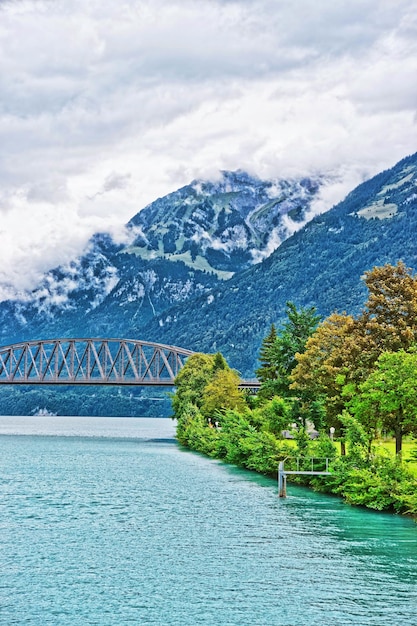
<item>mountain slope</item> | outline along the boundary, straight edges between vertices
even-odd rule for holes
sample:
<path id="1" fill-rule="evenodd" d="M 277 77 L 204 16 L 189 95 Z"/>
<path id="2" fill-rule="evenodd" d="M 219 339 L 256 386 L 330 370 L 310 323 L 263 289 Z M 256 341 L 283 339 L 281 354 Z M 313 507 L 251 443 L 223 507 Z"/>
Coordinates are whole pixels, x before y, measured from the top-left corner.
<path id="1" fill-rule="evenodd" d="M 57 336 L 118 335 L 143 336 L 142 328 L 153 318 L 176 304 L 188 301 L 207 292 L 215 286 L 270 254 L 274 248 L 306 219 L 322 181 L 307 178 L 290 181 L 263 181 L 240 172 L 223 172 L 218 182 L 197 181 L 147 206 L 127 224 L 128 245 L 116 245 L 107 235 L 97 235 L 91 240 L 86 254 L 68 265 L 51 270 L 33 292 L 18 295 L 15 300 L 0 303 L 0 343 L 4 344 L 19 340 Z"/>
<path id="2" fill-rule="evenodd" d="M 218 264 L 209 253 L 215 249 L 216 234 L 201 239 L 190 235 L 192 241 L 199 245 L 198 254 L 184 260 L 185 233 L 197 233 L 204 225 L 204 233 L 217 233 L 222 212 L 231 218 L 222 225 L 234 233 L 232 225 L 240 219 L 252 222 L 252 232 L 260 227 L 260 214 L 271 226 L 280 214 L 279 229 L 283 230 L 289 207 L 304 202 L 303 216 L 308 210 L 318 184 L 310 181 L 271 183 L 253 179 L 242 173 L 224 173 L 221 181 L 216 183 L 196 182 L 148 206 L 130 221 L 131 240 L 128 246 L 117 246 L 106 236 L 97 236 L 92 240 L 88 254 L 68 268 L 58 268 L 46 276 L 43 284 L 24 300 L 0 303 L 0 331 L 3 344 L 17 340 L 59 336 L 128 336 L 166 342 L 206 351 L 222 350 L 235 367 L 246 373 L 253 373 L 258 347 L 271 322 L 280 322 L 288 299 L 300 305 L 315 305 L 323 316 L 335 309 L 357 311 L 365 296 L 360 277 L 365 269 L 389 261 L 395 263 L 400 257 L 409 265 L 416 266 L 414 238 L 417 232 L 416 215 L 416 154 L 356 188 L 342 203 L 312 221 L 285 241 L 274 253 L 261 263 L 247 269 L 249 256 L 265 254 L 269 242 L 265 234 L 262 248 L 254 249 L 255 236 L 236 253 L 240 244 L 222 234 L 227 244 Z M 272 193 L 272 188 L 287 188 L 287 198 L 281 202 L 264 202 Z M 179 253 L 166 251 L 164 237 L 169 231 Z M 235 276 L 227 281 L 220 280 L 219 272 L 235 271 Z M 234 194 L 228 210 L 224 210 L 225 194 Z M 209 216 L 217 215 L 216 224 L 211 224 L 203 210 L 204 205 Z M 212 272 L 196 268 L 201 258 Z M 145 230 L 153 235 L 142 241 Z M 297 196 L 296 189 L 304 190 Z"/>
<path id="3" fill-rule="evenodd" d="M 220 181 L 196 181 L 161 199 L 154 202 L 136 215 L 129 223 L 130 228 L 138 230 L 138 234 L 126 251 L 145 259 L 161 257 L 171 260 L 180 260 L 194 269 L 204 269 L 217 273 L 220 278 L 229 278 L 233 273 L 241 271 L 264 258 L 294 231 L 304 223 L 309 210 L 322 182 L 320 179 L 303 178 L 295 180 L 262 181 L 241 171 L 233 172 L 223 172 Z"/>
<path id="4" fill-rule="evenodd" d="M 300 306 L 315 306 L 324 317 L 334 310 L 356 313 L 363 304 L 366 294 L 360 278 L 365 270 L 388 262 L 396 263 L 400 258 L 409 266 L 417 269 L 417 153 L 356 188 L 345 200 L 326 213 L 317 217 L 287 240 L 264 262 L 236 276 L 226 283 L 215 287 L 210 293 L 185 306 L 179 306 L 154 319 L 144 330 L 147 335 L 190 348 L 210 352 L 221 350 L 235 367 L 245 374 L 252 374 L 257 365 L 257 355 L 261 341 L 267 332 L 271 322 L 279 323 L 283 319 L 286 301 L 291 300 Z"/>
<path id="5" fill-rule="evenodd" d="M 37 339 L 55 336 L 124 336 L 175 344 L 197 350 L 211 352 L 220 350 L 243 375 L 253 375 L 261 342 L 272 322 L 279 324 L 283 319 L 286 301 L 292 300 L 299 306 L 315 306 L 323 316 L 335 310 L 357 313 L 365 299 L 365 290 L 360 278 L 366 269 L 401 259 L 409 266 L 417 268 L 417 153 L 356 188 L 345 200 L 326 213 L 314 219 L 286 240 L 264 262 L 246 268 L 249 257 L 231 255 L 222 257 L 223 269 L 218 264 L 214 270 L 236 272 L 230 280 L 221 280 L 218 273 L 204 271 L 189 263 L 171 257 L 160 250 L 160 242 L 142 244 L 139 240 L 141 225 L 131 223 L 131 243 L 127 246 L 117 246 L 108 238 L 99 235 L 92 240 L 89 253 L 66 268 L 58 268 L 46 276 L 43 284 L 23 301 L 0 303 L 0 331 L 6 342 L 28 338 Z M 6 389 L 0 391 L 3 411 L 24 414 L 40 406 L 62 414 L 165 415 L 170 412 L 165 393 L 136 389 L 132 391 L 90 390 Z M 178 241 L 182 227 L 179 223 L 173 230 Z M 202 244 L 198 255 L 209 262 Z M 147 250 L 138 254 L 130 249 L 132 245 Z M 153 223 L 162 225 L 163 210 Z M 162 230 L 154 229 L 159 242 Z M 195 201 L 191 198 L 184 203 L 185 208 Z M 245 220 L 252 214 L 241 210 Z M 173 203 L 174 214 L 180 209 Z M 154 206 L 150 204 L 148 218 Z"/>

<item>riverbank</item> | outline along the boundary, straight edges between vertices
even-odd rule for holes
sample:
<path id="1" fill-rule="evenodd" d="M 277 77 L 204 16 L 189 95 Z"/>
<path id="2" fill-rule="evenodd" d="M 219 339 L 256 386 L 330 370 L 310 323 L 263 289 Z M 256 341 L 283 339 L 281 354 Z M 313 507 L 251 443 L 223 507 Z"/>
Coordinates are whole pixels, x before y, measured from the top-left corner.
<path id="1" fill-rule="evenodd" d="M 265 428 L 265 423 L 258 420 L 255 412 L 248 409 L 243 414 L 229 409 L 222 417 L 221 425 L 217 428 L 203 418 L 196 407 L 185 413 L 177 420 L 177 439 L 183 446 L 228 463 L 276 478 L 278 462 L 285 459 L 287 470 L 294 469 L 296 457 L 329 459 L 330 476 L 301 476 L 291 477 L 291 482 L 309 487 L 316 491 L 340 496 L 346 503 L 375 510 L 417 516 L 417 480 L 415 464 L 403 462 L 390 453 L 386 446 L 377 444 L 368 449 L 360 439 L 353 423 L 347 433 L 348 443 L 346 456 L 340 455 L 335 444 L 326 435 L 312 441 L 303 430 L 296 433 L 293 442 L 280 438 Z"/>

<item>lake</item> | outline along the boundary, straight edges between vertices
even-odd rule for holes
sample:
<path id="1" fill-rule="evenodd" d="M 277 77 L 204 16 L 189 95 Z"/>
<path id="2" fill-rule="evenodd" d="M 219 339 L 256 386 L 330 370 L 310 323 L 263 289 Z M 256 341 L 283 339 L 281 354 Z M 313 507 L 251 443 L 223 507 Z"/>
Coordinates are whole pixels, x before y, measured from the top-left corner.
<path id="1" fill-rule="evenodd" d="M 289 485 L 287 499 L 277 498 L 277 482 L 187 451 L 176 444 L 174 424 L 170 419 L 106 418 L 0 417 L 1 465 L 0 525 L 1 545 L 0 624 L 109 626 L 139 625 L 206 626 L 325 626 L 408 625 L 417 623 L 417 526 L 412 519 L 349 507 L 336 498 Z"/>

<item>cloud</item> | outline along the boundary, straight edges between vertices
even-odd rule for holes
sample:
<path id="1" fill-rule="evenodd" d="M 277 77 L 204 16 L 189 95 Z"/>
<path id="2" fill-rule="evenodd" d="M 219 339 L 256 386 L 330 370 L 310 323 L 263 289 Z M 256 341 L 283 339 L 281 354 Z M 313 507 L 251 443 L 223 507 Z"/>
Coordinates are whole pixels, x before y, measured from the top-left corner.
<path id="1" fill-rule="evenodd" d="M 66 181 L 63 177 L 55 176 L 50 177 L 38 182 L 36 181 L 28 185 L 26 192 L 26 199 L 28 203 L 41 203 L 43 202 L 55 205 L 55 204 L 69 200 L 66 184 Z"/>
<path id="2" fill-rule="evenodd" d="M 119 174 L 114 172 L 107 176 L 104 182 L 103 189 L 105 193 L 113 190 L 120 189 L 124 190 L 128 186 L 129 180 L 132 176 L 129 174 Z"/>
<path id="3" fill-rule="evenodd" d="M 0 4 L 0 282 L 18 287 L 35 285 L 43 271 L 78 255 L 96 230 L 123 231 L 123 225 L 146 204 L 197 178 L 217 176 L 220 169 L 241 169 L 265 178 L 325 174 L 331 182 L 327 194 L 324 189 L 316 211 L 326 210 L 359 182 L 414 152 L 417 138 L 416 107 L 417 11 L 414 0 L 358 0 L 277 2 L 272 0 L 127 0 L 121 4 L 108 0 L 27 0 Z"/>

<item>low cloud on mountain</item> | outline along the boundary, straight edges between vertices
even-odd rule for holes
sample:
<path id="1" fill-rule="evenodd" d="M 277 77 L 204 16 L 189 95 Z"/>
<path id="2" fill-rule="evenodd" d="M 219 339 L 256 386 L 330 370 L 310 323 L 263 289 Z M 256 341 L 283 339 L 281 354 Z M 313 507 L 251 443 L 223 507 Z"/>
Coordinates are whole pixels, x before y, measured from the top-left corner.
<path id="1" fill-rule="evenodd" d="M 324 188 L 316 211 L 325 211 L 359 182 L 414 151 L 417 136 L 415 62 L 417 51 L 417 9 L 413 0 L 352 0 L 285 3 L 274 0 L 128 0 L 122 4 L 107 0 L 98 3 L 88 0 L 0 2 L 0 283 L 18 288 L 34 286 L 43 272 L 80 254 L 93 232 L 119 228 L 148 203 L 198 178 L 213 177 L 218 170 L 242 169 L 266 179 L 321 174 L 333 177 L 327 195 Z"/>

